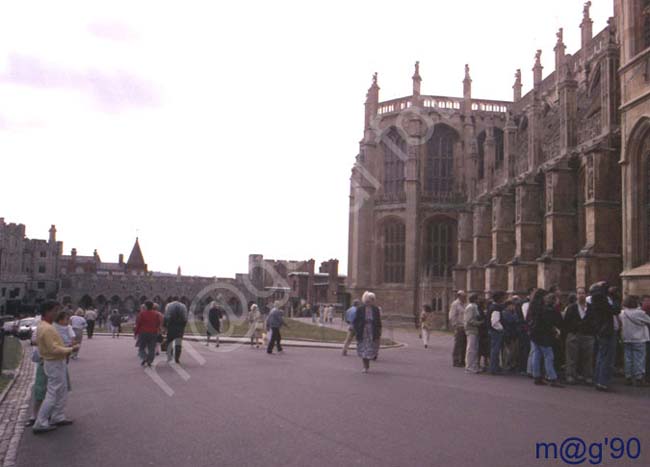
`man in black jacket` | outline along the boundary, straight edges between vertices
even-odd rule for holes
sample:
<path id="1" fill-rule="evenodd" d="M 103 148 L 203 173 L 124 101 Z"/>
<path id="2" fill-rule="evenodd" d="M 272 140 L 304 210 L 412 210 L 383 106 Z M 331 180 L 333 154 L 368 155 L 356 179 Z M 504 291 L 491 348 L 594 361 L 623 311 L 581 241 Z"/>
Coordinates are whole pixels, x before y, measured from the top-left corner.
<path id="1" fill-rule="evenodd" d="M 586 291 L 583 287 L 577 288 L 577 301 L 568 307 L 564 319 L 564 326 L 566 333 L 566 381 L 570 384 L 575 384 L 576 379 L 584 380 L 585 384 L 592 384 L 593 370 L 594 326 L 593 318 L 586 302 Z"/>
<path id="2" fill-rule="evenodd" d="M 533 371 L 534 381 L 536 385 L 546 385 L 542 377 L 541 366 L 542 359 L 544 362 L 544 369 L 546 374 L 546 378 L 552 387 L 563 387 L 557 381 L 558 377 L 554 366 L 553 343 L 559 333 L 559 329 L 562 324 L 562 315 L 555 310 L 555 294 L 551 293 L 546 293 L 542 289 L 536 291 L 528 312 L 531 316 L 530 337 L 533 350 Z"/>
<path id="3" fill-rule="evenodd" d="M 595 335 L 598 348 L 594 378 L 596 384 L 595 388 L 600 391 L 609 391 L 608 385 L 611 379 L 615 360 L 616 346 L 616 334 L 614 328 L 614 316 L 620 314 L 620 308 L 615 308 L 609 299 L 608 294 L 608 284 L 605 282 L 600 282 L 591 286 L 590 291 L 591 296 L 587 300 L 589 312 L 593 314 Z"/>
<path id="4" fill-rule="evenodd" d="M 171 363 L 172 357 L 177 364 L 180 363 L 180 359 L 182 348 L 182 341 L 188 318 L 188 314 L 186 305 L 179 301 L 178 297 L 174 297 L 170 303 L 166 305 L 164 316 L 164 326 L 167 331 L 167 361 Z"/>

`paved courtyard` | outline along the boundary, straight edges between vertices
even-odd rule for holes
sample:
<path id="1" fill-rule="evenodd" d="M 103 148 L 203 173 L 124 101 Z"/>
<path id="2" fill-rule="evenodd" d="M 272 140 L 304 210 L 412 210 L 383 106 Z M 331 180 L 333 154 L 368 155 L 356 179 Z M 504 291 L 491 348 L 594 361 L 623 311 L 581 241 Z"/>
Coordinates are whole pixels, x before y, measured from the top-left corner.
<path id="1" fill-rule="evenodd" d="M 623 388 L 616 394 L 602 394 L 586 387 L 559 389 L 534 387 L 529 378 L 468 375 L 450 365 L 451 336 L 437 335 L 427 351 L 417 344 L 415 335 L 396 332 L 395 337 L 409 342 L 408 347 L 383 351 L 368 375 L 362 374 L 357 356 L 341 357 L 339 350 L 292 348 L 272 356 L 245 346 L 225 346 L 218 352 L 195 343 L 185 350 L 181 372 L 162 362 L 153 374 L 165 383 L 160 385 L 138 365 L 132 338 L 99 337 L 84 341 L 80 359 L 71 363 L 72 387 L 67 412 L 76 424 L 39 437 L 26 430 L 19 445 L 17 465 L 27 467 L 38 465 L 76 467 L 167 465 L 188 466 L 428 466 L 492 466 L 563 465 L 558 461 L 535 460 L 535 443 L 579 436 L 588 442 L 601 442 L 606 437 L 640 437 L 643 450 L 650 450 L 650 390 Z M 650 456 L 644 451 L 636 461 L 605 461 L 602 465 L 649 465 Z"/>

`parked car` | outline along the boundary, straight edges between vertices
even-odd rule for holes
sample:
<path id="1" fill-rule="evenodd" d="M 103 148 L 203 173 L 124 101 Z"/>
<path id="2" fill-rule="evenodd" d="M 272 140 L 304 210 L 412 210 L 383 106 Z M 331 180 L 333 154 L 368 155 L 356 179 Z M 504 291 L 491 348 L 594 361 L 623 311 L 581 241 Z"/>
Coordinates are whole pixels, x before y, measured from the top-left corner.
<path id="1" fill-rule="evenodd" d="M 26 340 L 31 338 L 32 335 L 35 331 L 41 318 L 35 317 L 33 318 L 27 318 L 20 320 L 16 331 L 16 335 L 19 339 Z"/>
<path id="2" fill-rule="evenodd" d="M 15 335 L 19 322 L 18 320 L 10 320 L 12 321 L 7 321 L 3 323 L 3 329 L 6 334 L 11 335 Z"/>

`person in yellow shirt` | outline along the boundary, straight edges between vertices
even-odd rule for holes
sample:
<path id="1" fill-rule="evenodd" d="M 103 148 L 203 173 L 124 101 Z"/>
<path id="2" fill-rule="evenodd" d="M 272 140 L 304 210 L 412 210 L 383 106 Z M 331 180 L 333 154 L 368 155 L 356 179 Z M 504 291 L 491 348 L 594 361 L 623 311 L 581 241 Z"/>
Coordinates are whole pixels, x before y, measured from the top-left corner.
<path id="1" fill-rule="evenodd" d="M 66 347 L 60 335 L 52 324 L 60 308 L 60 304 L 55 301 L 47 301 L 42 305 L 41 312 L 42 319 L 37 328 L 37 344 L 39 353 L 43 361 L 44 371 L 47 378 L 47 386 L 45 398 L 39 410 L 36 421 L 33 426 L 33 433 L 38 434 L 45 433 L 53 430 L 60 426 L 69 425 L 73 422 L 65 417 L 64 412 L 68 389 L 66 375 L 66 358 L 80 346 L 76 344 L 71 347 Z"/>

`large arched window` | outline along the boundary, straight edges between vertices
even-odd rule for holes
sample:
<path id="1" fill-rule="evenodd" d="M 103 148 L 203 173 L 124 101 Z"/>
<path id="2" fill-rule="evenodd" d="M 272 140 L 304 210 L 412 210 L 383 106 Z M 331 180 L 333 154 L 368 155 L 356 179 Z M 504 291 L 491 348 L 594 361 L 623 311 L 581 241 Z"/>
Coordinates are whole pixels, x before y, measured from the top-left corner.
<path id="1" fill-rule="evenodd" d="M 485 146 L 486 134 L 483 130 L 478 136 L 477 140 L 478 154 L 478 179 L 483 179 L 485 172 Z"/>
<path id="2" fill-rule="evenodd" d="M 383 258 L 383 278 L 385 283 L 403 283 L 405 270 L 405 224 L 399 221 L 394 220 L 388 222 L 384 225 Z"/>
<path id="3" fill-rule="evenodd" d="M 437 125 L 432 136 L 427 143 L 427 154 L 425 168 L 425 178 L 424 183 L 425 191 L 432 194 L 446 195 L 453 192 L 453 148 L 456 137 L 455 132 L 450 128 L 444 125 Z"/>
<path id="4" fill-rule="evenodd" d="M 456 222 L 450 219 L 442 219 L 438 218 L 429 221 L 425 228 L 424 249 L 425 256 L 424 259 L 425 276 L 433 278 L 451 278 L 452 274 L 452 269 L 455 264 L 455 256 Z"/>
<path id="5" fill-rule="evenodd" d="M 386 135 L 382 138 L 382 142 L 384 158 L 384 182 L 383 189 L 385 194 L 390 195 L 397 195 L 403 192 L 404 188 L 404 177 L 405 179 L 404 161 L 406 160 L 407 148 L 406 142 L 395 128 L 391 128 Z"/>
<path id="6" fill-rule="evenodd" d="M 499 128 L 494 128 L 494 135 L 496 158 L 496 167 L 498 168 L 502 167 L 504 159 L 504 132 Z"/>

